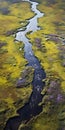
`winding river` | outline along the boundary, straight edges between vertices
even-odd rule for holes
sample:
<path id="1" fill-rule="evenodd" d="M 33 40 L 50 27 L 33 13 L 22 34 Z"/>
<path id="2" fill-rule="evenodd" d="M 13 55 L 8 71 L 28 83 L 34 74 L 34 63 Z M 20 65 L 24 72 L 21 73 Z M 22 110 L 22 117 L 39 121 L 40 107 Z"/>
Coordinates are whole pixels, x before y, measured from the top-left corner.
<path id="1" fill-rule="evenodd" d="M 31 43 L 30 43 L 28 38 L 26 37 L 26 33 L 29 33 L 27 32 L 32 31 L 32 36 L 34 31 L 40 30 L 40 27 L 38 27 L 37 19 L 43 16 L 44 14 L 42 13 L 36 8 L 38 4 L 37 2 L 32 2 L 29 0 L 24 0 L 22 1 L 27 1 L 31 3 L 31 9 L 36 15 L 32 18 L 29 20 L 28 19 L 29 23 L 28 25 L 27 25 L 25 30 L 24 31 L 20 31 L 22 30 L 21 28 L 19 32 L 17 32 L 16 36 L 16 40 L 18 41 L 22 41 L 24 44 L 25 57 L 28 61 L 28 65 L 26 66 L 31 66 L 33 67 L 35 71 L 34 72 L 34 76 L 32 84 L 33 86 L 33 91 L 30 98 L 28 103 L 27 103 L 21 108 L 16 112 L 20 115 L 9 119 L 7 122 L 4 130 L 18 130 L 19 127 L 22 121 L 26 121 L 27 122 L 34 116 L 38 115 L 42 110 L 42 106 L 37 105 L 42 101 L 42 97 L 41 92 L 43 88 L 45 83 L 41 81 L 44 79 L 45 79 L 46 75 L 44 71 L 40 65 L 39 61 L 38 60 L 34 55 L 33 50 L 32 52 L 32 47 Z M 21 82 L 20 80 L 19 82 Z"/>

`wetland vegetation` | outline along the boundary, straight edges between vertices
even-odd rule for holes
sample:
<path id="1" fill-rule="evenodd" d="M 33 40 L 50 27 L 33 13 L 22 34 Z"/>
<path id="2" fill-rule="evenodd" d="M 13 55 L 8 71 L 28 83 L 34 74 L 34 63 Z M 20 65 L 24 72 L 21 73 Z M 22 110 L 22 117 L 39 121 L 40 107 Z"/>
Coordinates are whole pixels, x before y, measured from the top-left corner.
<path id="1" fill-rule="evenodd" d="M 25 71 L 25 66 L 28 62 L 24 57 L 24 52 L 23 47 L 24 49 L 24 44 L 15 40 L 15 33 L 17 29 L 21 27 L 25 27 L 27 24 L 27 19 L 31 18 L 34 15 L 32 11 L 31 13 L 30 4 L 27 2 L 16 3 L 12 3 L 5 1 L 0 1 L 0 8 L 1 6 L 0 15 L 0 130 L 2 130 L 5 125 L 5 124 L 8 119 L 14 115 L 17 115 L 16 110 L 21 107 L 26 103 L 29 98 L 30 95 L 32 91 L 32 86 L 33 85 L 29 84 L 26 89 L 23 84 L 23 88 L 18 89 L 17 86 L 17 80 L 20 79 L 23 72 L 24 69 Z M 29 80 L 29 76 L 27 76 L 28 83 L 30 79 L 31 81 L 33 76 L 32 69 L 31 70 L 32 77 L 30 74 L 30 78 Z M 7 14 L 4 14 L 4 11 L 5 7 L 8 11 L 9 10 Z M 26 9 L 26 10 L 24 9 L 25 7 Z"/>
<path id="2" fill-rule="evenodd" d="M 43 105 L 43 109 L 42 111 L 38 116 L 34 117 L 26 124 L 25 125 L 25 121 L 21 123 L 20 127 L 19 125 L 19 130 L 65 130 L 65 1 L 63 0 L 33 0 L 40 3 L 37 7 L 43 14 L 44 12 L 44 16 L 38 19 L 38 25 L 42 28 L 32 33 L 31 31 L 26 34 L 27 38 L 29 38 L 30 43 L 31 41 L 33 51 L 35 55 L 38 59 L 40 63 L 40 64 L 45 71 L 46 73 L 46 79 L 42 81 L 45 81 L 45 86 L 41 93 L 43 96 L 42 100 L 39 104 L 39 106 Z M 33 81 L 34 71 L 33 67 L 25 66 L 29 63 L 28 62 L 25 58 L 24 51 L 24 43 L 20 41 L 15 40 L 15 35 L 18 29 L 23 28 L 25 28 L 28 23 L 28 19 L 31 19 L 35 14 L 31 10 L 31 6 L 29 2 L 25 2 L 21 0 L 11 0 L 13 1 L 7 0 L 1 0 L 0 3 L 0 55 L 0 130 L 3 130 L 8 119 L 10 118 L 18 115 L 17 110 L 23 106 L 27 102 L 28 102 L 30 96 L 32 92 L 33 91 L 31 82 Z M 16 82 L 23 78 L 22 85 L 18 82 Z"/>

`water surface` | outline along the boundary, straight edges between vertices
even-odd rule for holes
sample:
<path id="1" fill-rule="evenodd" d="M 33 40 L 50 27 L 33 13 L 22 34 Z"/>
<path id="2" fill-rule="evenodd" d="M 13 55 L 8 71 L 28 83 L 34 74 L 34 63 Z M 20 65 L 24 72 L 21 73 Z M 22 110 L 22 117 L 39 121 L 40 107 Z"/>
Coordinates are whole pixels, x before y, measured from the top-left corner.
<path id="1" fill-rule="evenodd" d="M 28 61 L 28 65 L 26 66 L 31 66 L 33 67 L 35 71 L 34 72 L 34 76 L 32 84 L 33 86 L 33 91 L 28 102 L 29 103 L 27 103 L 21 108 L 16 112 L 20 115 L 9 119 L 6 124 L 5 130 L 18 130 L 18 128 L 22 121 L 26 121 L 26 122 L 28 121 L 34 116 L 38 115 L 42 110 L 42 106 L 37 105 L 42 101 L 42 97 L 41 92 L 43 88 L 45 83 L 41 81 L 44 79 L 45 79 L 46 75 L 40 64 L 38 59 L 35 56 L 32 50 L 32 46 L 30 42 L 29 43 L 29 39 L 26 37 L 26 33 L 29 33 L 27 32 L 32 31 L 32 36 L 33 35 L 33 31 L 34 32 L 38 30 L 40 30 L 40 27 L 38 27 L 38 21 L 37 23 L 38 18 L 42 17 L 45 14 L 41 13 L 38 9 L 37 11 L 37 7 L 38 3 L 34 2 L 32 2 L 29 0 L 24 0 L 30 2 L 31 4 L 31 10 L 35 12 L 36 15 L 32 18 L 29 21 L 29 23 L 24 31 L 21 31 L 17 32 L 16 36 L 16 40 L 18 41 L 22 41 L 24 44 L 25 57 Z M 20 78 L 18 82 L 21 82 L 21 80 Z"/>

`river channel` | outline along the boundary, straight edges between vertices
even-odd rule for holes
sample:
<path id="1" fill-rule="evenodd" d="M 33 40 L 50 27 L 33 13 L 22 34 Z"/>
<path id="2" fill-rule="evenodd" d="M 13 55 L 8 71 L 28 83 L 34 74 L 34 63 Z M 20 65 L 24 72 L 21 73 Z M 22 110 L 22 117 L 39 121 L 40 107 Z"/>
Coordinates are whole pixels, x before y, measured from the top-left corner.
<path id="1" fill-rule="evenodd" d="M 35 57 L 34 52 L 32 50 L 32 45 L 29 41 L 29 40 L 26 36 L 27 33 L 31 31 L 33 36 L 33 32 L 38 31 L 36 30 L 40 30 L 40 27 L 38 27 L 38 18 L 43 17 L 44 14 L 40 12 L 37 8 L 38 3 L 36 2 L 32 2 L 29 0 L 24 0 L 22 1 L 26 1 L 31 3 L 31 9 L 35 14 L 35 16 L 29 20 L 28 19 L 29 24 L 27 25 L 25 30 L 23 32 L 22 27 L 16 34 L 16 38 L 14 38 L 18 41 L 22 41 L 24 44 L 25 59 L 29 60 L 28 61 L 28 62 L 27 66 L 31 66 L 33 67 L 35 71 L 34 72 L 34 76 L 32 84 L 33 88 L 33 91 L 28 102 L 29 103 L 27 103 L 21 108 L 16 112 L 20 115 L 10 118 L 7 122 L 4 130 L 18 130 L 19 127 L 22 122 L 22 121 L 26 121 L 27 122 L 33 117 L 39 114 L 42 110 L 42 106 L 37 105 L 42 101 L 42 97 L 43 97 L 41 94 L 41 92 L 43 88 L 45 83 L 41 80 L 45 79 L 46 75 L 40 64 L 39 60 Z M 19 82 L 21 82 L 20 80 Z"/>

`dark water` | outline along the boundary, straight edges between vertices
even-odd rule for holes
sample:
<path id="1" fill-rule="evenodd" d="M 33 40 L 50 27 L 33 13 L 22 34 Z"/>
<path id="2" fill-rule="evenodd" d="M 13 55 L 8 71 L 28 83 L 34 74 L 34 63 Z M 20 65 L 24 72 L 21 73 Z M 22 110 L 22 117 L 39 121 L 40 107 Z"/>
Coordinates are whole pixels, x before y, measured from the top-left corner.
<path id="1" fill-rule="evenodd" d="M 28 1 L 33 5 L 32 6 L 31 8 L 33 12 L 34 11 L 36 15 L 31 19 L 29 20 L 29 24 L 28 24 L 26 29 L 25 31 L 21 31 L 16 34 L 16 40 L 20 41 L 24 41 L 23 42 L 25 45 L 24 49 L 25 53 L 25 57 L 28 61 L 29 62 L 27 66 L 31 66 L 35 69 L 34 74 L 33 82 L 32 83 L 33 87 L 33 91 L 31 95 L 28 103 L 26 104 L 16 112 L 20 115 L 18 116 L 14 116 L 16 117 L 11 118 L 7 121 L 6 126 L 4 130 L 18 130 L 18 128 L 22 121 L 28 122 L 32 117 L 38 115 L 42 110 L 42 106 L 37 105 L 42 101 L 42 97 L 41 92 L 45 84 L 45 83 L 41 81 L 44 79 L 45 79 L 46 75 L 43 69 L 42 69 L 38 60 L 34 55 L 33 51 L 32 50 L 32 46 L 28 39 L 26 38 L 25 34 L 30 31 L 32 31 L 32 33 L 40 29 L 37 25 L 38 23 L 37 24 L 37 19 L 43 16 L 43 13 L 42 13 L 36 9 L 36 7 L 38 4 L 39 3 L 29 1 L 29 0 L 25 0 Z"/>

